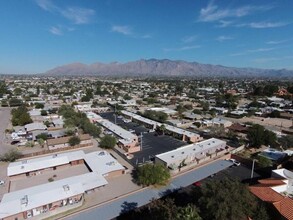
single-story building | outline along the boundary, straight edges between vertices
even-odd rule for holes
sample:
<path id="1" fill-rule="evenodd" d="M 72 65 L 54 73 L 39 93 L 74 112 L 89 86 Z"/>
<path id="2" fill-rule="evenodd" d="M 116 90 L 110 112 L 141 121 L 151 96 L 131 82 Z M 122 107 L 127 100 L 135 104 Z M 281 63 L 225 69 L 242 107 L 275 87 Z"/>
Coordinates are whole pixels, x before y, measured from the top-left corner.
<path id="1" fill-rule="evenodd" d="M 172 170 L 176 170 L 186 165 L 194 163 L 197 164 L 203 161 L 207 158 L 211 158 L 212 155 L 216 155 L 219 152 L 224 152 L 224 151 L 226 147 L 226 142 L 219 139 L 213 138 L 196 143 L 195 143 L 184 146 L 181 147 L 174 150 L 159 154 L 155 156 L 155 163 L 162 164 Z"/>

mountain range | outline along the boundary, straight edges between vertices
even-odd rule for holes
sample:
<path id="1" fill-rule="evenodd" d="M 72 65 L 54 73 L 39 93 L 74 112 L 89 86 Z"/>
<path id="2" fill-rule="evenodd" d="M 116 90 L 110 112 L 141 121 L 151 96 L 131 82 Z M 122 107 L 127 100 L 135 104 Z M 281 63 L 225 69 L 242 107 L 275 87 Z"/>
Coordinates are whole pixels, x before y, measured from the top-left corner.
<path id="1" fill-rule="evenodd" d="M 177 77 L 183 76 L 196 77 L 279 77 L 293 77 L 293 70 L 281 69 L 269 69 L 247 68 L 228 67 L 220 65 L 203 64 L 196 62 L 190 62 L 178 60 L 175 61 L 166 59 L 142 59 L 140 60 L 124 63 L 113 62 L 108 64 L 99 62 L 88 65 L 81 63 L 74 63 L 56 67 L 46 72 L 45 75 L 50 76 L 101 76 L 116 76 L 143 77 L 154 76 Z"/>

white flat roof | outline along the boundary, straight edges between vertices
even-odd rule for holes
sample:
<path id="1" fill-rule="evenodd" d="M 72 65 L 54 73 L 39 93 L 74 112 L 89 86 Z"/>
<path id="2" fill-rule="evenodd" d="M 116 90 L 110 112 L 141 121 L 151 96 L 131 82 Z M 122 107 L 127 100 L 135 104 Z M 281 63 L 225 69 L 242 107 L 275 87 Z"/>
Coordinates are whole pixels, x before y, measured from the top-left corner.
<path id="1" fill-rule="evenodd" d="M 34 123 L 31 123 L 24 126 L 26 130 L 26 131 L 39 130 L 46 130 L 47 128 L 43 123 L 39 123 L 38 122 Z"/>
<path id="2" fill-rule="evenodd" d="M 89 153 L 85 155 L 84 159 L 87 164 L 93 172 L 97 172 L 97 173 L 102 175 L 106 175 L 111 172 L 121 170 L 125 170 L 125 168 L 115 159 L 106 151 L 98 151 L 90 153 Z"/>
<path id="3" fill-rule="evenodd" d="M 85 174 L 64 179 L 32 187 L 17 191 L 4 194 L 3 198 L 0 204 L 0 218 L 4 218 L 38 207 L 58 201 L 84 193 L 84 192 L 107 184 L 108 183 L 102 176 L 93 172 Z M 24 197 L 28 204 L 24 205 L 21 205 L 21 201 Z"/>
<path id="4" fill-rule="evenodd" d="M 147 118 L 141 116 L 134 113 L 123 110 L 124 111 L 121 111 L 123 114 L 131 117 L 135 119 L 151 125 L 159 126 L 163 125 L 163 124 Z M 171 125 L 165 124 L 164 124 L 167 130 L 180 134 L 188 136 L 188 137 L 197 136 L 197 137 L 200 136 L 199 134 L 188 131 L 185 130 Z"/>
<path id="5" fill-rule="evenodd" d="M 75 151 L 64 153 L 51 155 L 32 159 L 24 160 L 19 161 L 10 163 L 8 166 L 7 171 L 7 175 L 10 176 L 16 175 L 33 171 L 61 165 L 66 164 L 67 164 L 71 161 L 79 160 L 84 158 L 84 152 L 80 150 L 81 151 Z"/>
<path id="6" fill-rule="evenodd" d="M 124 139 L 128 140 L 132 140 L 137 139 L 137 136 L 128 131 L 113 123 L 105 119 L 101 120 L 97 122 L 99 123 L 106 128 L 117 135 L 118 136 Z"/>
<path id="7" fill-rule="evenodd" d="M 197 143 L 191 144 L 178 148 L 174 150 L 170 151 L 157 155 L 155 156 L 158 158 L 166 162 L 168 165 L 178 161 L 178 160 L 182 160 L 186 158 L 191 155 L 197 155 L 204 151 L 207 151 L 216 147 L 223 144 L 226 145 L 226 142 L 219 139 L 213 138 L 206 140 Z"/>

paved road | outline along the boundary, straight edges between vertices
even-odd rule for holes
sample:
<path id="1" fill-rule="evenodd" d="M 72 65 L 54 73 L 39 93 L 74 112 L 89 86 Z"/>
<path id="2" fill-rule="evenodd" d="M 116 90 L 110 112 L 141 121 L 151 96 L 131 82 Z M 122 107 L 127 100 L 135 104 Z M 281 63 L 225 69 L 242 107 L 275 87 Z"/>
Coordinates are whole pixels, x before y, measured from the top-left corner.
<path id="1" fill-rule="evenodd" d="M 10 121 L 11 117 L 10 113 L 11 109 L 12 108 L 0 108 L 0 155 L 7 152 L 11 147 L 5 140 L 5 130 L 7 127 Z"/>
<path id="2" fill-rule="evenodd" d="M 169 185 L 160 189 L 148 188 L 144 190 L 128 196 L 100 206 L 98 207 L 67 218 L 67 219 L 74 220 L 85 219 L 90 220 L 94 219 L 105 220 L 112 219 L 120 215 L 124 210 L 128 210 L 148 204 L 152 198 L 159 198 L 168 194 L 175 190 L 185 187 L 193 183 L 201 180 L 206 178 L 211 175 L 219 172 L 231 166 L 233 164 L 229 161 L 219 160 L 207 165 L 197 169 L 181 175 L 173 179 Z"/>

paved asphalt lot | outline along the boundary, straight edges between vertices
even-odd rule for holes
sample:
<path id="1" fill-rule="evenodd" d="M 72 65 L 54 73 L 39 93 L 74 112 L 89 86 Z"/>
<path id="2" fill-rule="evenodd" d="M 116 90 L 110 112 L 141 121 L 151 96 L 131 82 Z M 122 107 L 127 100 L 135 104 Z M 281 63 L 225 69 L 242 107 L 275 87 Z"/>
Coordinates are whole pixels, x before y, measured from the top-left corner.
<path id="1" fill-rule="evenodd" d="M 187 144 L 187 143 L 167 135 L 164 135 L 156 136 L 156 132 L 147 132 L 150 130 L 143 126 L 133 122 L 125 123 L 122 119 L 118 118 L 116 118 L 116 124 L 128 130 L 134 130 L 136 134 L 140 137 L 142 136 L 142 151 L 134 153 L 134 157 L 130 160 L 129 161 L 135 166 L 142 163 L 146 162 L 152 159 L 155 155 L 169 151 L 185 145 Z M 110 120 L 111 122 L 115 122 L 115 118 L 112 111 L 111 113 L 102 113 L 101 116 L 106 119 Z"/>
<path id="2" fill-rule="evenodd" d="M 199 168 L 183 174 L 173 179 L 168 186 L 159 189 L 153 188 L 147 188 L 143 190 L 138 192 L 105 204 L 98 207 L 78 214 L 74 216 L 69 217 L 66 219 L 77 220 L 82 219 L 93 220 L 97 219 L 101 220 L 105 220 L 112 219 L 118 216 L 126 210 L 129 210 L 130 206 L 133 209 L 147 204 L 154 198 L 160 198 L 169 194 L 184 187 L 186 187 L 195 182 L 202 180 L 231 166 L 232 166 L 232 162 L 223 160 L 219 160 Z"/>

